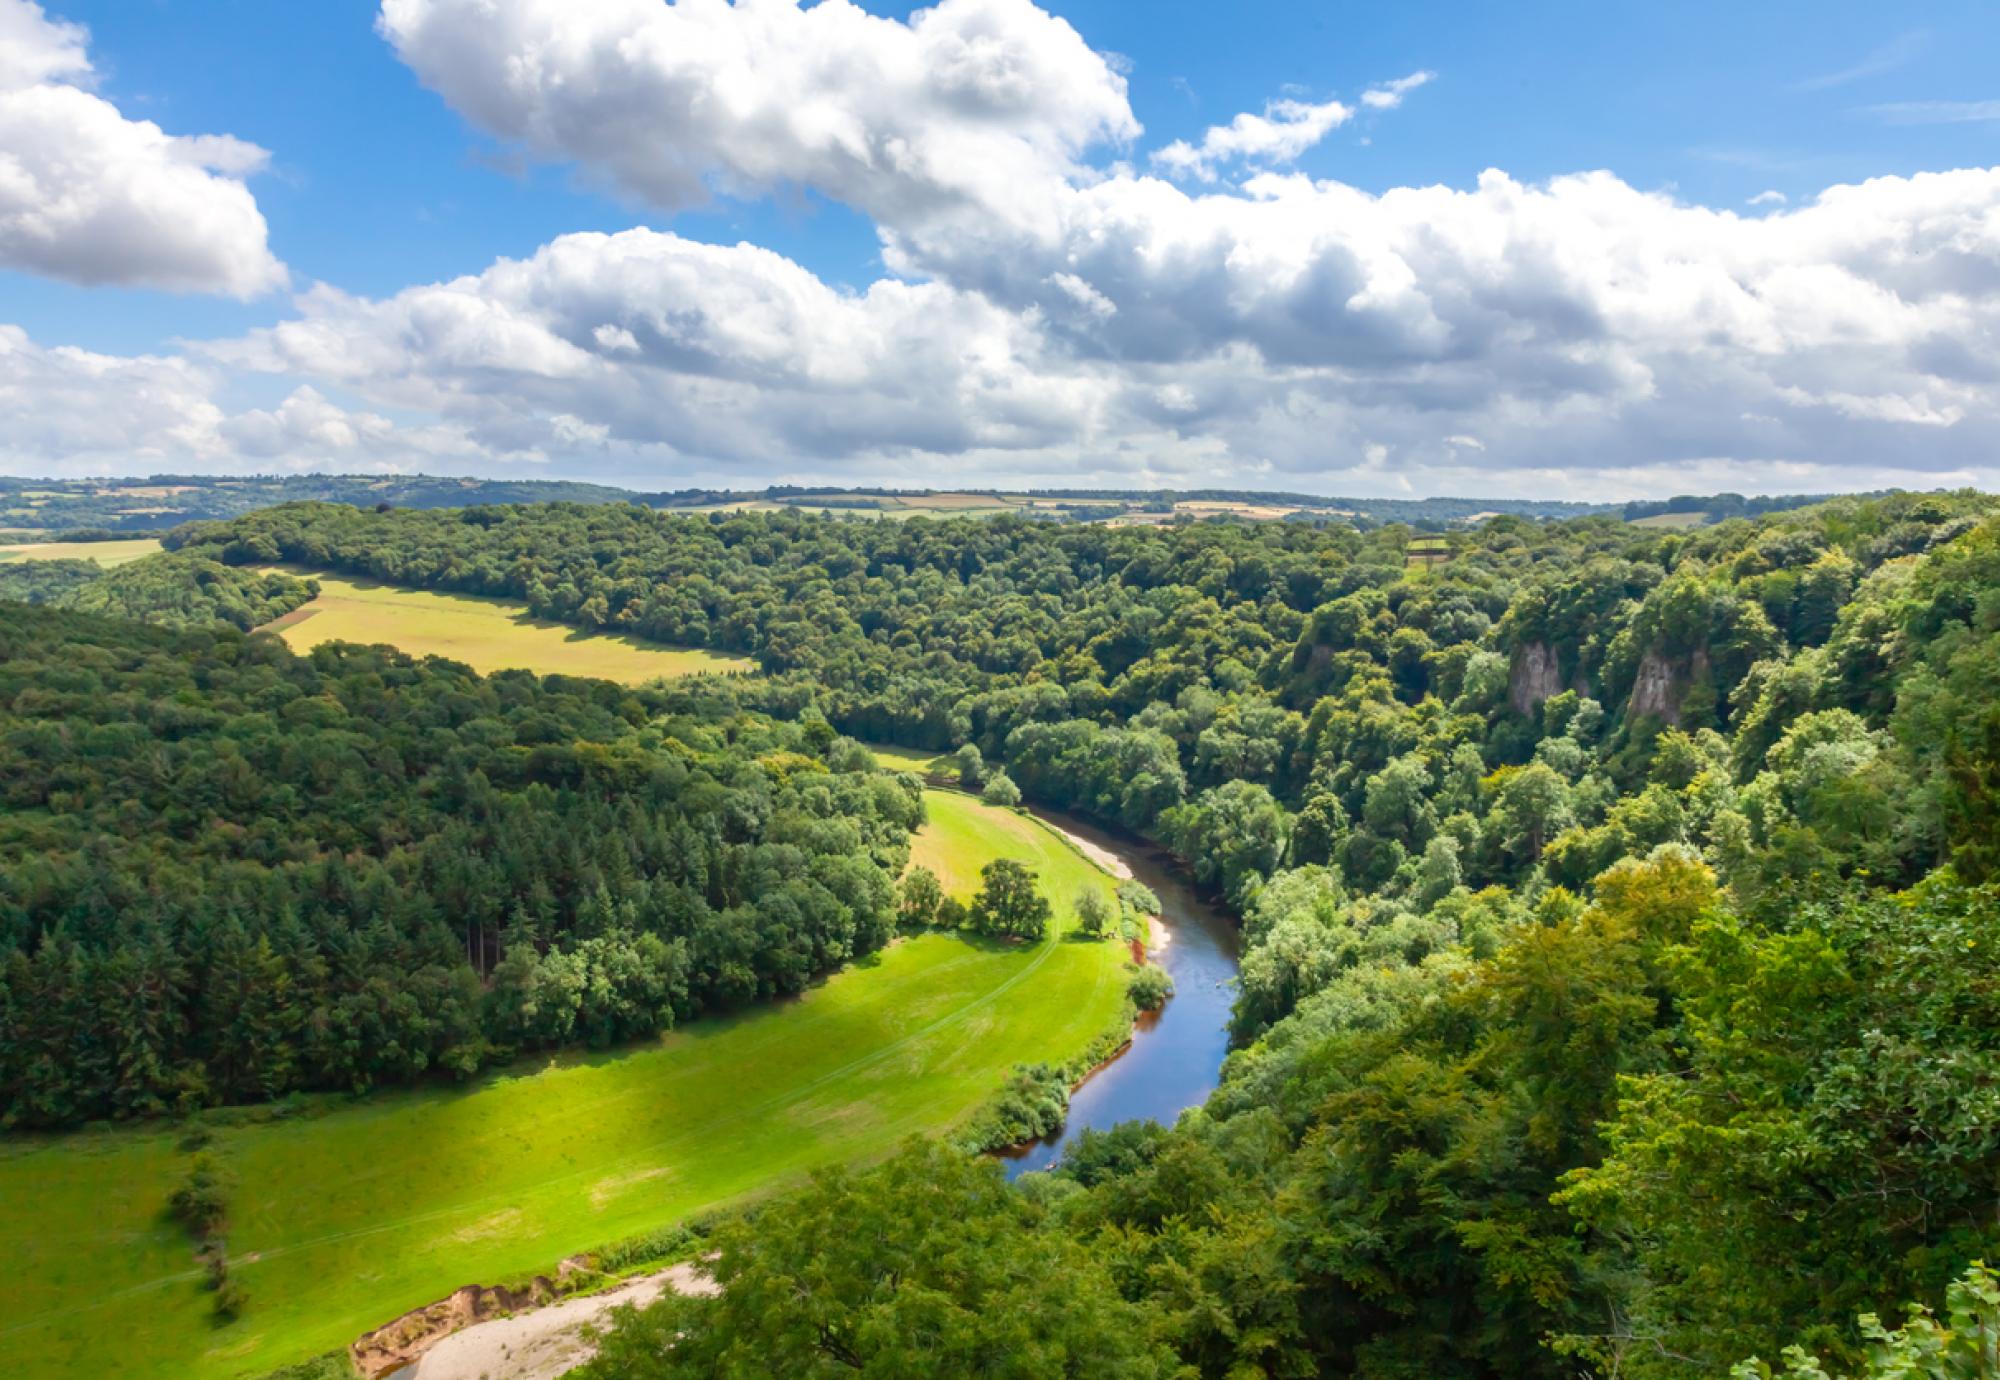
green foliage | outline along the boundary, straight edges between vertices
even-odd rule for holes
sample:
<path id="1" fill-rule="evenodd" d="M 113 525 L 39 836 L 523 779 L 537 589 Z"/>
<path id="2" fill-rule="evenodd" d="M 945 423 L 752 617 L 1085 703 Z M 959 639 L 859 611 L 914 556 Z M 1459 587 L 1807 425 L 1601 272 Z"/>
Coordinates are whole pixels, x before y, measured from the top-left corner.
<path id="1" fill-rule="evenodd" d="M 2000 1372 L 2000 1278 L 1977 1260 L 1946 1291 L 1946 1319 L 1942 1325 L 1925 1305 L 1909 1305 L 1904 1326 L 1890 1330 L 1872 1313 L 1860 1315 L 1858 1327 L 1865 1340 L 1864 1358 L 1856 1370 L 1838 1373 L 1840 1380 L 1903 1380 L 1919 1376 L 1929 1380 L 1988 1380 Z M 1837 1380 L 1804 1345 L 1786 1347 L 1781 1371 L 1754 1357 L 1737 1364 L 1730 1372 L 1732 1380 Z"/>
<path id="2" fill-rule="evenodd" d="M 1009 1224 L 983 1236 L 989 1187 L 951 1179 L 952 1273 L 924 1276 L 943 1247 L 880 1224 L 892 1174 L 779 1200 L 734 1245 L 751 1285 L 740 1300 L 671 1302 L 613 1335 L 606 1373 L 955 1372 L 983 1364 L 994 1308 L 975 1284 L 1006 1260 L 1075 1262 L 1161 1363 L 1213 1375 L 1707 1375 L 1802 1339 L 1830 1367 L 1870 1364 L 1853 1314 L 1925 1298 L 1992 1247 L 1994 1033 L 1990 875 L 2000 869 L 2000 522 L 1979 494 L 1854 499 L 1682 531 L 1497 519 L 1450 535 L 1448 563 L 1409 571 L 1414 532 L 1305 525 L 1044 526 L 1020 520 L 835 523 L 793 513 L 688 515 L 570 505 L 380 514 L 301 504 L 182 534 L 190 559 L 302 566 L 523 601 L 544 617 L 754 656 L 765 675 L 614 698 L 545 682 L 531 710 L 504 676 L 449 691 L 492 701 L 422 722 L 454 739 L 440 758 L 413 732 L 407 762 L 459 812 L 484 799 L 450 764 L 562 831 L 563 848 L 529 842 L 505 879 L 422 866 L 432 797 L 391 787 L 363 806 L 311 772 L 284 777 L 303 805 L 225 776 L 179 814 L 133 787 L 96 795 L 93 754 L 183 767 L 181 727 L 129 742 L 92 687 L 49 669 L 0 686 L 8 765 L 47 785 L 15 803 L 1 932 L 32 940 L 29 970 L 1 994 L 0 1049 L 32 1108 L 73 1037 L 57 1020 L 96 963 L 127 962 L 120 1030 L 232 1024 L 219 1054 L 150 1063 L 91 1023 L 78 1069 L 145 1068 L 154 1103 L 205 1100 L 219 1071 L 255 1093 L 296 1082 L 315 1048 L 264 992 L 326 985 L 279 926 L 213 922 L 214 949 L 154 944 L 146 916 L 175 886 L 91 887 L 89 835 L 314 878 L 275 897 L 320 929 L 332 849 L 379 893 L 435 903 L 394 913 L 402 971 L 470 975 L 480 1016 L 427 1050 L 428 1067 L 476 1064 L 489 1044 L 615 1039 L 679 992 L 762 994 L 816 964 L 829 929 L 808 885 L 768 902 L 771 880 L 816 882 L 885 935 L 889 918 L 1040 935 L 1049 907 L 1024 869 L 986 876 L 970 915 L 912 874 L 899 896 L 867 874 L 894 875 L 907 793 L 840 736 L 956 750 L 964 782 L 1075 810 L 1161 841 L 1245 918 L 1234 1050 L 1214 1097 L 1175 1126 L 1084 1137 L 1073 1169 L 994 1200 Z M 377 729 L 344 724 L 408 671 L 331 653 L 312 664 L 335 685 L 245 707 L 310 740 L 360 733 L 378 775 Z M 634 795 L 696 833 L 691 897 L 671 923 L 632 923 L 627 896 L 667 866 L 611 803 Z M 1060 1122 L 1071 1068 L 1020 1068 L 969 1138 L 1035 1134 Z M 329 856 L 288 854 L 289 825 L 232 854 L 232 788 L 267 818 L 308 819 Z M 466 896 L 490 932 L 446 956 L 436 934 Z M 1037 1322 L 1012 1320 L 1027 1373 L 1063 1373 Z M 704 890 L 739 884 L 748 857 L 769 865 L 729 906 Z M 453 1011 L 450 985 L 417 988 L 422 1013 Z M 1893 1344 L 1919 1359 L 1940 1335 L 1915 1325 Z M 214 983 L 207 1005 L 145 1001 Z M 227 700 L 235 668 L 203 661 Z M 266 915 L 260 890 L 229 914 Z"/>
<path id="3" fill-rule="evenodd" d="M 667 1295 L 660 1304 L 620 1320 L 594 1361 L 576 1373 L 583 1380 L 819 1376 L 848 1371 L 884 1375 L 978 1375 L 1148 1377 L 1180 1373 L 1152 1308 L 1126 1301 L 1103 1260 L 1084 1247 L 1043 1229 L 1044 1213 L 1006 1188 L 993 1164 L 914 1144 L 884 1166 L 855 1175 L 825 1173 L 804 1193 L 764 1208 L 753 1224 L 724 1226 L 714 1236 L 711 1272 L 723 1291 L 713 1300 Z"/>
<path id="4" fill-rule="evenodd" d="M 262 1376 L 260 1380 L 356 1380 L 357 1374 L 348 1352 L 343 1348 L 295 1365 L 286 1366 Z"/>
<path id="5" fill-rule="evenodd" d="M 900 881 L 898 892 L 898 927 L 906 932 L 927 928 L 939 923 L 939 911 L 945 899 L 939 880 L 930 869 L 919 865 L 910 868 Z"/>
<path id="6" fill-rule="evenodd" d="M 1094 938 L 1102 937 L 1110 928 L 1113 917 L 1113 911 L 1100 892 L 1093 888 L 1085 888 L 1078 893 L 1073 904 L 1073 910 L 1076 931 L 1084 936 Z"/>
<path id="7" fill-rule="evenodd" d="M 968 922 L 974 930 L 1021 939 L 1041 940 L 1046 935 L 1051 916 L 1050 902 L 1041 892 L 1034 876 L 1026 867 L 1012 859 L 1000 858 L 982 868 L 982 885 L 969 909 Z"/>
<path id="8" fill-rule="evenodd" d="M 921 810 L 913 787 L 876 773 L 794 769 L 798 730 L 738 715 L 725 722 L 695 701 L 598 682 L 512 673 L 483 679 L 451 664 L 342 645 L 297 658 L 271 639 L 173 631 L 5 604 L 0 608 L 0 1123 L 42 1125 L 410 1080 L 437 1068 L 461 1076 L 512 1050 L 615 1042 L 655 1032 L 697 1013 L 788 991 L 886 940 L 894 918 L 893 884 Z"/>
<path id="9" fill-rule="evenodd" d="M 1134 1006 L 1141 1011 L 1156 1010 L 1163 1006 L 1174 990 L 1172 978 L 1161 966 L 1151 963 L 1138 965 L 1128 985 L 1128 994 Z"/>
<path id="10" fill-rule="evenodd" d="M 318 591 L 314 582 L 283 573 L 242 570 L 187 553 L 162 553 L 106 569 L 91 560 L 71 559 L 0 564 L 0 598 L 170 626 L 203 627 L 221 624 L 248 631 L 290 613 L 310 601 Z"/>
<path id="11" fill-rule="evenodd" d="M 980 794 L 983 803 L 1004 808 L 1011 808 L 1019 804 L 1022 797 L 1020 789 L 1004 771 L 994 771 L 987 778 Z"/>
<path id="12" fill-rule="evenodd" d="M 175 1220 L 198 1244 L 221 1233 L 228 1214 L 229 1196 L 234 1186 L 234 1176 L 216 1156 L 206 1150 L 194 1155 L 186 1179 L 174 1191 L 168 1202 L 168 1209 Z"/>

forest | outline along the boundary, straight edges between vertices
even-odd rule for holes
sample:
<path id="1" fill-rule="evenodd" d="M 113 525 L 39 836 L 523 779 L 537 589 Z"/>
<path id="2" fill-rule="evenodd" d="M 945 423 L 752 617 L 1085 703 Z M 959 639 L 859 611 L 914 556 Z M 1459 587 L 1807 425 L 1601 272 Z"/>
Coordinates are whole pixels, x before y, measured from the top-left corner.
<path id="1" fill-rule="evenodd" d="M 2000 1151 L 2000 844 L 2000 500 L 1965 492 L 1838 500 L 1685 530 L 1503 516 L 1448 533 L 1444 561 L 1410 558 L 1410 528 L 1217 521 L 1129 529 L 1006 518 L 868 521 L 785 512 L 663 513 L 624 503 L 379 511 L 310 502 L 175 529 L 166 541 L 189 570 L 275 564 L 524 601 L 539 617 L 753 657 L 763 674 L 635 690 L 328 645 L 302 658 L 226 624 L 163 629 L 49 608 L 0 610 L 5 791 L 0 1088 L 15 1124 L 38 1125 L 399 1079 L 567 1040 L 617 1041 L 707 1008 L 780 992 L 887 939 L 919 801 L 911 780 L 868 771 L 855 739 L 969 753 L 1025 796 L 1159 841 L 1242 917 L 1244 959 L 1223 1086 L 1178 1124 L 1088 1133 L 1056 1171 L 1004 1187 L 995 1168 L 929 1143 L 772 1201 L 711 1238 L 719 1298 L 671 1298 L 621 1322 L 591 1375 L 890 1374 L 1604 1376 L 1969 1374 L 1943 1320 L 1992 1318 Z"/>
<path id="2" fill-rule="evenodd" d="M 914 782 L 878 774 L 822 721 L 786 724 L 607 682 L 506 673 L 484 679 L 455 664 L 340 643 L 299 658 L 271 638 L 166 628 L 0 603 L 0 1122 L 32 1128 L 410 1081 L 430 1070 L 462 1075 L 524 1051 L 577 1043 L 600 1047 L 654 1033 L 697 1014 L 800 989 L 814 976 L 881 945 L 894 925 L 894 883 L 923 810 Z"/>

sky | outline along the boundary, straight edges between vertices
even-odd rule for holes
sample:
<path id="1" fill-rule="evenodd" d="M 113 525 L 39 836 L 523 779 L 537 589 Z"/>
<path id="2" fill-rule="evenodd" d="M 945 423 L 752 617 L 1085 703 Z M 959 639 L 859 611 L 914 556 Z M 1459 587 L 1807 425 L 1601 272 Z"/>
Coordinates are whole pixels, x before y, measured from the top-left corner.
<path id="1" fill-rule="evenodd" d="M 1461 4 L 950 0 L 932 7 L 716 0 L 0 0 L 0 472 L 22 475 L 415 471 L 598 480 L 651 489 L 788 483 L 1003 487 L 1233 487 L 1361 496 L 1443 494 L 1617 499 L 1709 491 L 1798 492 L 2000 484 L 2000 20 L 1990 3 Z"/>

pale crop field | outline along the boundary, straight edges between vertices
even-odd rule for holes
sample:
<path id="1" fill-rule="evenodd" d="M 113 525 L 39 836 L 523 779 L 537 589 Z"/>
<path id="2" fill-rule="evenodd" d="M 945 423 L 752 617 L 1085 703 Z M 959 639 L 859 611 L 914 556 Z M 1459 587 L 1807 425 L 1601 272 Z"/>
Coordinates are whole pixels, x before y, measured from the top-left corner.
<path id="1" fill-rule="evenodd" d="M 755 663 L 703 649 L 678 648 L 624 636 L 589 633 L 531 616 L 521 605 L 495 598 L 411 589 L 335 575 L 291 570 L 319 581 L 321 593 L 312 602 L 267 627 L 300 653 L 331 640 L 389 644 L 412 655 L 438 655 L 462 662 L 483 673 L 512 668 L 634 683 L 707 671 L 750 671 Z"/>
<path id="2" fill-rule="evenodd" d="M 73 559 L 91 560 L 108 569 L 159 552 L 163 548 L 154 537 L 96 542 L 44 542 L 0 546 L 0 561 L 19 561 Z"/>

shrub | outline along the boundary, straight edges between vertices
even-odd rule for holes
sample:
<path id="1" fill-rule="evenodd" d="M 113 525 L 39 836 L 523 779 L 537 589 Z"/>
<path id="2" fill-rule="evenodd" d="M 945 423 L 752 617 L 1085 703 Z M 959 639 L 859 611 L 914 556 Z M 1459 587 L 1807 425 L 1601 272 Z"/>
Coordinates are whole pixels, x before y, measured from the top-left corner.
<path id="1" fill-rule="evenodd" d="M 996 770 L 988 778 L 981 793 L 981 800 L 988 805 L 1013 809 L 1022 799 L 1020 789 L 1004 771 Z"/>
<path id="2" fill-rule="evenodd" d="M 204 1151 L 195 1155 L 186 1179 L 169 1198 L 169 1210 L 176 1221 L 197 1241 L 204 1241 L 217 1233 L 226 1219 L 228 1190 L 233 1186 L 233 1177 L 222 1162 L 210 1153 Z"/>
<path id="3" fill-rule="evenodd" d="M 1134 1005 L 1141 1010 L 1155 1010 L 1162 1006 L 1174 990 L 1172 979 L 1165 969 L 1156 964 L 1147 963 L 1139 966 L 1128 984 L 1128 994 Z"/>

